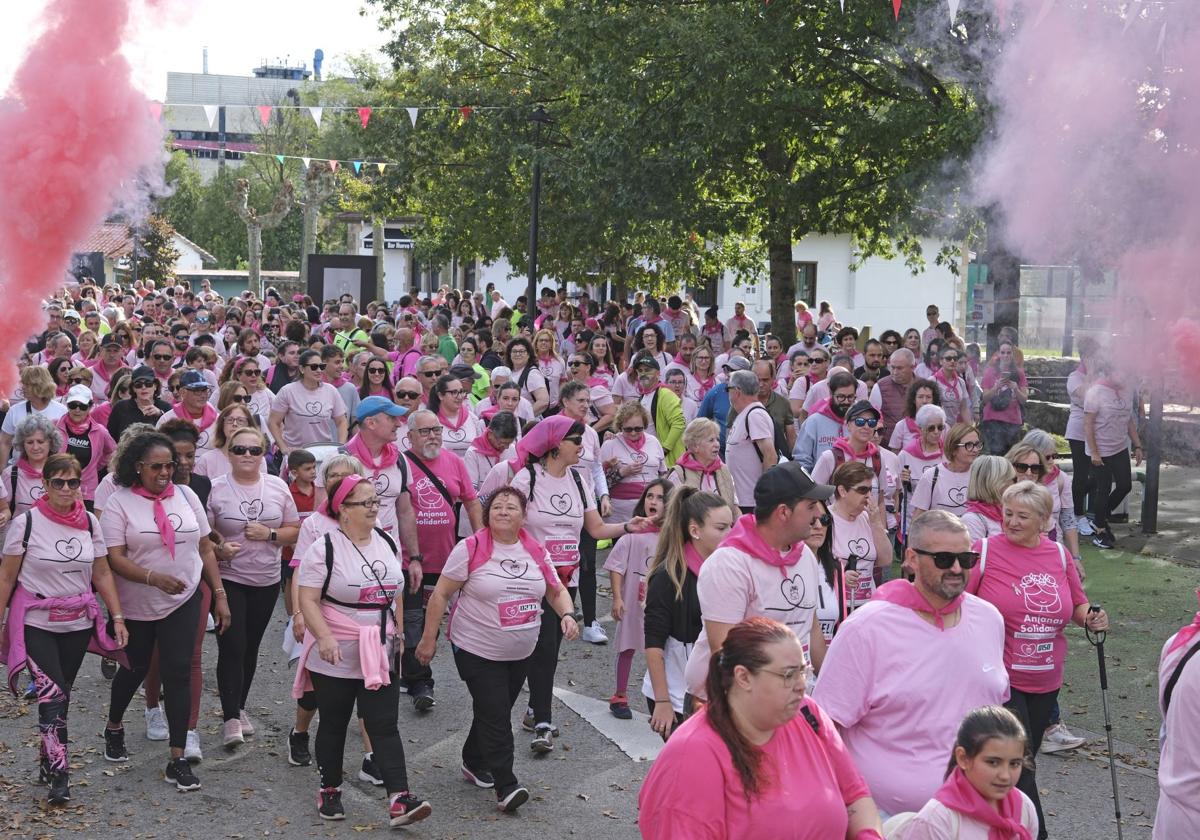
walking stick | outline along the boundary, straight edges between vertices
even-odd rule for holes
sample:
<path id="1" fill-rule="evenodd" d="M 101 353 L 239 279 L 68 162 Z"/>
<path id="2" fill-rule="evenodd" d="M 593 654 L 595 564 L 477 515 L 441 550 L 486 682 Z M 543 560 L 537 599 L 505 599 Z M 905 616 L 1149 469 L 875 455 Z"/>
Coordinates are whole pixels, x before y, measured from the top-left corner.
<path id="1" fill-rule="evenodd" d="M 1100 683 L 1110 770 L 1113 791 L 1118 840 L 1123 840 L 1120 804 L 1113 741 L 1112 727 L 1108 701 L 1108 684 L 1104 648 L 1106 637 L 1106 631 L 1093 631 L 1085 626 L 1085 633 L 1088 640 L 1097 650 Z M 1089 605 L 1089 614 L 1098 613 L 1101 609 L 1099 605 Z"/>

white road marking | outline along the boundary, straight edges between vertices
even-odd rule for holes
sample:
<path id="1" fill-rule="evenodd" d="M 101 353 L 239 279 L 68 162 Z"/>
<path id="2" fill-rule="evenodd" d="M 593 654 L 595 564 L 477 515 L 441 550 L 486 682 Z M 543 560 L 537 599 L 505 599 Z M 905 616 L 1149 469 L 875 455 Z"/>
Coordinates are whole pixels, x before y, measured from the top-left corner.
<path id="1" fill-rule="evenodd" d="M 664 745 L 660 737 L 649 728 L 649 716 L 634 709 L 632 721 L 619 720 L 611 714 L 607 702 L 556 687 L 553 692 L 555 696 L 599 732 L 611 741 L 634 761 L 647 761 L 655 759 Z M 641 698 L 640 692 L 631 692 L 631 699 Z"/>

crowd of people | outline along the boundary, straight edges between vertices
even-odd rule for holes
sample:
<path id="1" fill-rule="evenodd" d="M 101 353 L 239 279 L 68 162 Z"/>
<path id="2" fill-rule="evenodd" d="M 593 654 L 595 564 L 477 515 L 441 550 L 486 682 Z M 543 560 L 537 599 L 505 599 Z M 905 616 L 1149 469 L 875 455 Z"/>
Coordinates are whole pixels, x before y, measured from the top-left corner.
<path id="1" fill-rule="evenodd" d="M 215 631 L 222 749 L 235 750 L 257 731 L 248 709 L 261 647 L 283 601 L 295 673 L 287 762 L 317 768 L 318 815 L 341 820 L 346 730 L 356 709 L 364 751 L 359 778 L 385 788 L 392 827 L 427 819 L 434 805 L 412 790 L 399 723 L 402 693 L 418 716 L 434 708 L 438 643 L 444 625 L 456 671 L 472 698 L 460 771 L 510 813 L 532 798 L 515 774 L 512 710 L 529 685 L 521 722 L 535 756 L 555 750 L 552 693 L 563 640 L 610 643 L 597 611 L 598 575 L 606 571 L 613 607 L 611 715 L 629 721 L 639 705 L 666 744 L 640 792 L 640 824 L 644 837 L 1047 838 L 1037 783 L 1037 755 L 1079 747 L 1058 706 L 1070 624 L 1106 632 L 1109 616 L 1088 606 L 1079 537 L 1114 548 L 1111 525 L 1130 488 L 1130 462 L 1141 458 L 1136 392 L 1099 348 L 1085 341 L 1070 381 L 1070 473 L 1058 467 L 1055 437 L 1025 422 L 1030 388 L 1016 336 L 1005 331 L 986 359 L 929 306 L 927 328 L 869 335 L 798 302 L 795 345 L 759 331 L 739 302 L 726 320 L 680 296 L 604 303 L 549 287 L 509 304 L 497 290 L 403 298 L 393 304 L 246 294 L 224 300 L 210 289 L 99 286 L 84 280 L 47 302 L 45 329 L 31 338 L 0 427 L 0 604 L 7 604 L 3 650 L 13 691 L 25 670 L 38 711 L 39 769 L 51 805 L 70 800 L 67 723 L 72 686 L 90 649 L 111 681 L 103 758 L 126 762 L 125 717 L 140 686 L 145 688 L 146 737 L 168 743 L 165 779 L 181 790 L 199 789 L 202 639 Z M 1195 673 L 1180 681 L 1200 619 L 1164 649 L 1168 733 L 1182 739 L 1200 699 Z M 1200 832 L 1196 756 L 1174 742 L 1159 815 Z M 630 702 L 636 654 L 646 657 L 640 702 Z"/>

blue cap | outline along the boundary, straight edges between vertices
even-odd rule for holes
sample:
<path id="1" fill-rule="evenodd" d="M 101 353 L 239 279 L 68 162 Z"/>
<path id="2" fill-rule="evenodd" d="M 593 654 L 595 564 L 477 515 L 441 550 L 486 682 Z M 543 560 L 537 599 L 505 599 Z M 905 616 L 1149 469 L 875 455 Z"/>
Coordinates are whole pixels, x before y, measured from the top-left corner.
<path id="1" fill-rule="evenodd" d="M 181 388 L 191 390 L 207 390 L 211 387 L 208 381 L 199 370 L 187 370 L 182 374 L 179 384 Z"/>
<path id="2" fill-rule="evenodd" d="M 357 422 L 361 422 L 367 418 L 382 412 L 394 417 L 402 417 L 409 413 L 407 409 L 382 396 L 371 396 L 364 399 L 358 404 L 355 414 Z"/>

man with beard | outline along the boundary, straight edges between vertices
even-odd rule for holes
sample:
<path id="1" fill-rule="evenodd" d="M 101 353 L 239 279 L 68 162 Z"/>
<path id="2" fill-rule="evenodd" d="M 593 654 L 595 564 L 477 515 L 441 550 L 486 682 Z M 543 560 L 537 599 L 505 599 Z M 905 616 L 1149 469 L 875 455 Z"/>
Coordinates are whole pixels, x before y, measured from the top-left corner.
<path id="1" fill-rule="evenodd" d="M 839 628 L 824 659 L 813 697 L 834 721 L 856 766 L 860 769 L 881 812 L 888 815 L 919 810 L 942 785 L 946 746 L 953 743 L 962 718 L 973 708 L 1003 704 L 1010 692 L 1003 659 L 1004 621 L 994 606 L 964 591 L 970 569 L 979 561 L 960 519 L 945 511 L 928 511 L 912 521 L 904 566 L 916 571 L 915 581 L 897 580 L 880 587 L 872 601 L 856 610 Z"/>
<path id="2" fill-rule="evenodd" d="M 843 370 L 833 372 L 827 381 L 830 394 L 829 398 L 816 403 L 802 425 L 793 456 L 810 473 L 822 453 L 832 448 L 835 441 L 842 436 L 846 413 L 855 401 L 858 383 L 850 372 Z"/>
<path id="3" fill-rule="evenodd" d="M 857 379 L 865 383 L 870 388 L 881 378 L 887 375 L 888 371 L 884 364 L 884 347 L 877 339 L 869 339 L 865 345 L 863 353 L 863 365 L 854 370 L 854 374 Z"/>
<path id="4" fill-rule="evenodd" d="M 423 553 L 422 562 L 409 567 L 409 575 L 421 575 L 421 588 L 410 585 L 404 597 L 405 648 L 402 659 L 401 683 L 407 688 L 417 711 L 428 711 L 434 704 L 432 669 L 417 662 L 414 652 L 424 630 L 426 599 L 436 586 L 441 571 L 457 540 L 457 519 L 461 506 L 470 520 L 471 533 L 482 528 L 482 508 L 467 469 L 461 457 L 442 447 L 442 423 L 433 412 L 423 409 L 412 413 L 408 431 L 411 448 L 404 453 L 408 461 L 412 507 L 420 547 Z"/>

